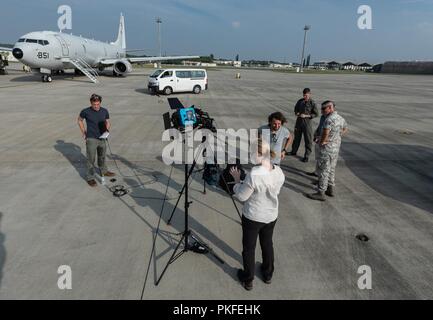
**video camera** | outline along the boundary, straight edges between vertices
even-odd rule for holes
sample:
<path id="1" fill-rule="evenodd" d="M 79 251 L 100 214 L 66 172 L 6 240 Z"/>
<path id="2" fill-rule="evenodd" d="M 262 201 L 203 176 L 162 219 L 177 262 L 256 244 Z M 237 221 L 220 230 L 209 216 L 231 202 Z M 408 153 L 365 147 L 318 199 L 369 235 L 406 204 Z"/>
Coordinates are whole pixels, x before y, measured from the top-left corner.
<path id="1" fill-rule="evenodd" d="M 164 124 L 166 130 L 172 128 L 182 131 L 184 131 L 186 126 L 191 126 L 195 129 L 196 128 L 203 129 L 207 129 L 213 132 L 216 132 L 216 128 L 214 124 L 214 119 L 210 117 L 208 113 L 197 107 L 193 105 L 189 108 L 185 108 L 178 98 L 168 98 L 170 108 L 176 110 L 170 117 L 169 112 L 163 114 Z"/>
<path id="2" fill-rule="evenodd" d="M 170 116 L 169 112 L 164 113 L 163 116 L 165 130 L 174 128 L 184 133 L 186 127 L 191 126 L 194 128 L 207 129 L 214 133 L 217 131 L 217 130 L 214 124 L 214 119 L 210 117 L 208 113 L 194 106 L 194 105 L 186 109 L 183 105 L 177 98 L 168 98 L 169 105 L 172 110 L 177 110 Z M 245 171 L 237 159 L 236 164 L 227 165 L 223 172 L 220 172 L 220 168 L 215 158 L 214 164 L 204 162 L 203 172 L 204 189 L 202 193 L 206 194 L 206 183 L 214 186 L 218 184 L 231 198 L 235 208 L 240 218 L 242 217 L 233 197 L 234 179 L 230 173 L 230 169 L 235 166 L 241 173 L 241 180 L 245 179 L 246 175 Z M 195 158 L 187 176 L 184 187 L 188 185 L 187 181 L 193 170 L 196 163 Z M 202 143 L 206 140 L 206 136 L 202 136 Z M 206 149 L 204 149 L 201 155 L 205 156 Z M 170 221 L 174 213 L 174 209 L 169 220 Z"/>

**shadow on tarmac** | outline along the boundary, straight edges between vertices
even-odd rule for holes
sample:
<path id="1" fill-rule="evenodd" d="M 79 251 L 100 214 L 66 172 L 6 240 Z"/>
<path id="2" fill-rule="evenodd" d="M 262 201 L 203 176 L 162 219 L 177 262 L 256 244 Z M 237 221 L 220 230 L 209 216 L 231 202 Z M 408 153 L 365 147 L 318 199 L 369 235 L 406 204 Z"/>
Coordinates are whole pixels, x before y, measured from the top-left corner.
<path id="1" fill-rule="evenodd" d="M 147 187 L 146 184 L 138 188 L 134 187 L 141 182 L 136 179 L 130 178 L 125 178 L 124 181 L 131 190 L 128 195 L 141 207 L 148 207 L 158 216 L 162 215 L 161 222 L 163 227 L 174 209 L 174 205 L 168 201 L 165 201 L 163 210 L 161 213 L 162 205 L 161 201 L 166 196 L 161 192 Z M 183 206 L 184 202 L 182 198 L 174 214 L 174 217 L 171 223 L 171 227 L 177 231 L 174 233 L 170 233 L 159 230 L 158 234 L 168 245 L 167 249 L 158 253 L 155 251 L 153 260 L 154 268 L 154 283 L 162 270 L 158 271 L 157 264 L 158 260 L 163 257 L 172 253 L 180 238 L 179 233 L 184 232 L 184 213 Z M 200 238 L 205 239 L 207 243 L 213 249 L 217 248 L 229 256 L 236 260 L 242 265 L 242 256 L 214 233 L 208 229 L 193 217 L 189 216 L 189 229 Z M 210 254 L 206 255 L 228 275 L 235 280 L 237 268 L 229 266 L 227 263 L 222 264 L 218 261 Z M 183 185 L 176 182 L 162 173 L 158 173 L 152 172 L 158 175 L 158 181 L 165 186 L 170 179 L 170 187 L 180 191 Z M 118 161 L 127 167 L 132 170 L 138 170 L 138 167 L 123 157 L 113 154 L 112 158 Z M 153 234 L 155 234 L 157 227 L 153 226 L 142 217 L 133 206 L 128 205 L 122 198 L 120 198 L 129 209 L 151 228 Z M 160 269 L 165 265 L 166 259 L 158 265 Z M 183 166 L 179 166 L 174 169 L 183 170 Z"/>
<path id="2" fill-rule="evenodd" d="M 127 187 L 130 191 L 127 196 L 134 200 L 141 207 L 149 207 L 158 217 L 161 213 L 162 201 L 165 195 L 161 192 L 148 187 L 149 183 L 142 181 L 140 177 L 147 176 L 157 176 L 157 179 L 151 179 L 151 183 L 158 181 L 165 186 L 170 178 L 160 172 L 156 172 L 149 168 L 145 170 L 141 167 L 137 166 L 120 156 L 114 154 L 107 156 L 113 160 L 118 161 L 138 174 L 127 176 L 120 174 Z M 157 264 L 159 259 L 171 254 L 176 246 L 180 238 L 179 233 L 184 231 L 184 220 L 183 201 L 181 200 L 173 218 L 171 225 L 177 232 L 170 232 L 158 229 L 158 238 L 163 240 L 169 247 L 161 252 L 155 252 L 153 257 L 154 273 L 154 282 L 156 282 L 159 273 Z M 189 216 L 189 228 L 201 238 L 205 238 L 209 243 L 210 247 L 217 247 L 222 251 L 236 260 L 242 263 L 242 257 L 222 240 L 195 219 Z M 86 164 L 87 158 L 83 155 L 79 146 L 73 143 L 69 143 L 62 140 L 57 140 L 54 148 L 64 156 L 76 170 L 83 179 L 85 178 Z M 137 210 L 135 206 L 129 204 L 122 196 L 118 199 L 135 215 L 151 229 L 153 236 L 157 231 L 157 227 L 148 222 Z M 222 265 L 215 258 L 209 254 L 208 256 L 230 276 L 235 280 L 237 268 L 231 267 L 226 263 Z M 168 218 L 175 206 L 169 202 L 169 198 L 164 205 L 163 218 Z M 180 191 L 182 186 L 171 179 L 170 186 Z M 165 261 L 158 266 L 162 269 L 165 264 Z M 163 219 L 160 223 L 164 223 Z M 143 185 L 137 188 L 141 184 Z"/>
<path id="3" fill-rule="evenodd" d="M 433 173 L 430 168 L 433 168 L 433 149 L 427 148 L 423 146 L 396 144 L 381 144 L 344 142 L 340 151 L 340 155 L 344 160 L 346 165 L 357 177 L 375 191 L 385 196 L 421 209 L 433 214 Z"/>
<path id="4" fill-rule="evenodd" d="M 2 212 L 0 212 L 0 289 L 1 287 L 3 274 L 3 270 L 2 272 L 6 259 L 6 250 L 4 244 L 6 236 L 2 233 L 1 232 L 1 228 Z"/>
<path id="5" fill-rule="evenodd" d="M 340 151 L 340 156 L 344 161 L 344 165 L 373 190 L 385 196 L 429 212 L 433 214 L 433 171 L 433 149 L 422 146 L 413 145 L 361 143 L 349 141 L 343 141 Z M 313 183 L 318 179 L 307 175 L 307 172 L 283 163 L 281 167 L 287 174 L 284 186 L 297 193 L 304 193 L 305 189 L 315 191 Z M 340 164 L 338 163 L 336 172 L 337 178 Z M 299 181 L 302 177 L 305 182 Z"/>
<path id="6" fill-rule="evenodd" d="M 63 140 L 57 140 L 55 146 L 54 144 L 54 149 L 63 155 L 70 163 L 76 170 L 80 176 L 84 181 L 86 174 L 86 168 L 87 158 L 83 155 L 81 151 L 81 147 L 73 143 L 66 142 Z"/>

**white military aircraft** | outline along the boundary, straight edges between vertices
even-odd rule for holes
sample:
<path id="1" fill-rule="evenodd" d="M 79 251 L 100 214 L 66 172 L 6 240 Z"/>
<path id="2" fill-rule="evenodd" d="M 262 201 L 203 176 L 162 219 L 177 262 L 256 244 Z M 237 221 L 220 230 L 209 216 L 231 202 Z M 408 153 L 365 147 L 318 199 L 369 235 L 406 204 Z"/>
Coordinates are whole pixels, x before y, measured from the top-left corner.
<path id="1" fill-rule="evenodd" d="M 12 51 L 13 56 L 25 65 L 31 68 L 32 72 L 42 74 L 42 82 L 52 82 L 52 74 L 63 73 L 65 69 L 75 69 L 75 73 L 83 73 L 94 82 L 98 82 L 98 75 L 96 69 L 102 71 L 107 67 L 113 67 L 113 75 L 118 76 L 122 76 L 127 74 L 132 71 L 132 63 L 137 63 L 197 58 L 200 56 L 174 56 L 152 57 L 126 57 L 126 44 L 124 18 L 121 13 L 117 40 L 115 42 L 107 43 L 59 32 L 45 31 L 29 33 L 21 37 L 12 49 L 8 48 L 0 48 L 0 49 Z"/>

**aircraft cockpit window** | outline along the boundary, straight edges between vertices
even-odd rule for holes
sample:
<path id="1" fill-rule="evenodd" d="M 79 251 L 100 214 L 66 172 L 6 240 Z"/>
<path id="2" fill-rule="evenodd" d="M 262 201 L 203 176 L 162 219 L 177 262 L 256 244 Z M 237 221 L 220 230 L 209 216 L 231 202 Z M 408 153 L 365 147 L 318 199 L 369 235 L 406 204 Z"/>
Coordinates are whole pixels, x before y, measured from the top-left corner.
<path id="1" fill-rule="evenodd" d="M 17 41 L 19 42 L 25 42 L 26 39 L 22 38 Z"/>
<path id="2" fill-rule="evenodd" d="M 38 44 L 43 45 L 44 45 L 44 41 L 42 40 L 38 40 Z"/>
<path id="3" fill-rule="evenodd" d="M 34 39 L 26 39 L 26 43 L 38 43 L 38 41 Z"/>
<path id="4" fill-rule="evenodd" d="M 49 42 L 47 40 L 43 40 L 44 44 L 45 45 L 49 45 Z"/>

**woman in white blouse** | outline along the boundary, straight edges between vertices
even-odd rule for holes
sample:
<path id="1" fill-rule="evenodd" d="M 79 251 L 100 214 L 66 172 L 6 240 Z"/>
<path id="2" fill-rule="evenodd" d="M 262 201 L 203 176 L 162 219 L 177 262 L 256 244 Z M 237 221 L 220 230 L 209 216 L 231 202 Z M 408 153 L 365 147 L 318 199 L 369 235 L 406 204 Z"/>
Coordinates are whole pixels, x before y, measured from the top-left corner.
<path id="1" fill-rule="evenodd" d="M 252 290 L 253 284 L 255 264 L 255 249 L 258 236 L 259 237 L 262 254 L 262 261 L 261 270 L 264 283 L 271 283 L 274 267 L 274 254 L 272 237 L 274 228 L 278 215 L 278 195 L 285 180 L 284 174 L 279 166 L 272 164 L 271 158 L 276 157 L 274 153 L 270 151 L 269 143 L 259 138 L 256 147 L 258 149 L 252 152 L 258 165 L 252 168 L 251 172 L 247 174 L 244 181 L 240 182 L 240 172 L 234 167 L 230 172 L 235 181 L 234 191 L 235 195 L 240 201 L 244 202 L 244 206 L 242 212 L 242 237 L 243 253 L 242 251 L 244 269 L 239 269 L 237 275 L 246 290 Z"/>

